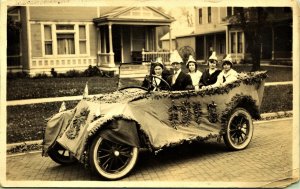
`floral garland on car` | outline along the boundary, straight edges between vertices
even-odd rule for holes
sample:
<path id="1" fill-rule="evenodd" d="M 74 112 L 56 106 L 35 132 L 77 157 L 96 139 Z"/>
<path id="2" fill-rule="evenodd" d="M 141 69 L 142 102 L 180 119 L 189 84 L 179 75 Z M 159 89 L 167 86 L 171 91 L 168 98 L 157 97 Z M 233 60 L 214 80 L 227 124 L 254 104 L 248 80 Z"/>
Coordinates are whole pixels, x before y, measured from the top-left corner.
<path id="1" fill-rule="evenodd" d="M 146 98 L 158 99 L 165 98 L 177 99 L 185 97 L 189 98 L 195 96 L 200 96 L 199 95 L 203 97 L 208 95 L 209 96 L 217 94 L 226 94 L 234 88 L 238 87 L 242 83 L 246 85 L 256 85 L 257 87 L 258 88 L 263 80 L 268 77 L 266 73 L 266 71 L 258 71 L 256 72 L 244 72 L 240 73 L 237 80 L 224 86 L 219 87 L 209 88 L 197 91 L 192 90 L 182 91 L 172 91 L 171 93 L 167 91 L 163 91 L 155 93 L 149 94 L 151 93 L 142 93 L 138 95 L 130 100 L 131 102 L 134 101 Z"/>
<path id="2" fill-rule="evenodd" d="M 237 80 L 224 86 L 205 89 L 197 91 L 192 90 L 182 91 L 174 91 L 170 92 L 168 91 L 152 92 L 150 93 L 146 91 L 140 89 L 136 89 L 132 88 L 105 94 L 98 95 L 90 98 L 86 98 L 86 100 L 96 102 L 107 103 L 130 102 L 136 101 L 142 99 L 149 98 L 157 100 L 163 98 L 167 98 L 176 99 L 184 97 L 201 96 L 203 97 L 207 95 L 209 96 L 217 94 L 223 94 L 228 93 L 234 88 L 238 87 L 242 83 L 249 85 L 255 85 L 258 87 L 264 79 L 268 77 L 265 71 L 259 71 L 255 72 L 245 72 L 239 73 Z"/>
<path id="3" fill-rule="evenodd" d="M 239 105 L 242 105 L 238 107 L 241 107 L 247 109 L 247 107 L 253 107 L 250 109 L 248 109 L 249 112 L 254 119 L 259 119 L 260 117 L 259 109 L 257 105 L 256 106 L 256 102 L 251 96 L 245 95 L 243 93 L 239 94 L 238 94 L 233 97 L 232 98 L 230 102 L 226 104 L 226 106 L 225 110 L 221 113 L 220 120 L 222 128 L 220 132 L 220 135 L 226 134 L 225 133 L 228 123 L 228 121 L 235 108 Z"/>

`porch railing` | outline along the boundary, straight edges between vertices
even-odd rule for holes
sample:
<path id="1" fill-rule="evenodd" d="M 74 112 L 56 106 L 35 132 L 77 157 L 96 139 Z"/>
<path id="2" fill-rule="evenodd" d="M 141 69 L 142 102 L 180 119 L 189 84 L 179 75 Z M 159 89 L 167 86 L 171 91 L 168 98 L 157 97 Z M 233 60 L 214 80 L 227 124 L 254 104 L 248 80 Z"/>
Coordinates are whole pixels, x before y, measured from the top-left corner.
<path id="1" fill-rule="evenodd" d="M 169 63 L 170 56 L 170 52 L 169 51 L 155 52 L 145 51 L 143 48 L 142 51 L 142 62 L 150 62 L 154 61 L 159 57 L 161 57 L 163 62 L 165 63 Z"/>

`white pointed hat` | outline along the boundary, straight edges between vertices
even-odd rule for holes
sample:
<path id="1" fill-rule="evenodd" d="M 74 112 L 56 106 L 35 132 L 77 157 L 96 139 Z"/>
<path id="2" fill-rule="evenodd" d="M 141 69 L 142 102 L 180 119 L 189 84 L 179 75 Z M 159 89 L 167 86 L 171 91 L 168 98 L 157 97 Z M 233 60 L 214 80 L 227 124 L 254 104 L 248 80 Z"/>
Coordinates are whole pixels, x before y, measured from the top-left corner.
<path id="1" fill-rule="evenodd" d="M 218 61 L 216 54 L 215 50 L 214 52 L 213 50 L 211 57 L 210 55 L 209 60 L 214 60 Z"/>
<path id="2" fill-rule="evenodd" d="M 153 61 L 153 64 L 158 65 L 160 65 L 163 69 L 164 65 L 162 61 L 162 57 L 157 57 L 155 61 L 154 63 Z"/>
<path id="3" fill-rule="evenodd" d="M 187 65 L 191 62 L 197 63 L 196 62 L 192 55 L 189 55 L 188 61 L 187 61 L 186 65 Z"/>
<path id="4" fill-rule="evenodd" d="M 177 50 L 174 50 L 170 56 L 170 60 L 171 64 L 176 62 L 180 63 L 184 62 L 183 61 Z"/>
<path id="5" fill-rule="evenodd" d="M 231 54 L 227 54 L 227 56 L 222 60 L 224 65 L 225 62 L 228 62 L 232 64 L 233 64 L 232 61 Z"/>

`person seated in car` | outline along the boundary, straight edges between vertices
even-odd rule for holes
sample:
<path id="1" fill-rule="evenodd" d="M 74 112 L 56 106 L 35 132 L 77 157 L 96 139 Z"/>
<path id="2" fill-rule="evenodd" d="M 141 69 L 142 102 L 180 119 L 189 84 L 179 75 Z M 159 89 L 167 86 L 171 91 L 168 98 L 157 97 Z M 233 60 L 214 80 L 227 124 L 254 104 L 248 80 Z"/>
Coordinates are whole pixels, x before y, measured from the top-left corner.
<path id="1" fill-rule="evenodd" d="M 158 57 L 155 62 L 154 61 L 151 65 L 151 68 L 150 75 L 152 75 L 155 77 L 146 77 L 143 82 L 142 87 L 148 88 L 153 91 L 166 90 L 168 89 L 167 83 L 161 80 L 161 79 L 166 80 L 166 76 L 165 78 L 163 71 L 164 71 L 164 65 L 163 65 L 161 57 Z M 151 79 L 153 80 L 148 80 Z"/>
<path id="2" fill-rule="evenodd" d="M 202 75 L 202 71 L 201 73 L 198 69 L 197 70 L 198 66 L 195 60 L 192 55 L 190 55 L 188 60 L 186 64 L 187 69 L 188 67 L 189 73 L 188 73 L 190 76 L 192 81 L 192 85 L 196 91 L 197 90 L 199 89 L 199 82 Z"/>
<path id="3" fill-rule="evenodd" d="M 190 75 L 187 74 L 182 71 L 181 68 L 183 61 L 177 50 L 174 50 L 170 57 L 170 61 L 172 65 L 173 69 L 173 73 L 167 79 L 168 82 L 171 87 L 171 90 L 175 91 L 179 90 L 183 90 L 192 89 L 192 81 Z"/>
<path id="4" fill-rule="evenodd" d="M 233 65 L 231 56 L 229 53 L 222 61 L 222 68 L 223 68 L 222 72 L 218 75 L 217 82 L 211 86 L 214 87 L 223 86 L 229 83 L 236 81 L 238 76 L 238 73 L 233 69 L 232 68 Z"/>
<path id="5" fill-rule="evenodd" d="M 213 52 L 211 56 L 209 57 L 208 62 L 208 67 L 203 73 L 200 79 L 199 88 L 200 88 L 211 85 L 216 83 L 218 75 L 220 74 L 221 70 L 220 71 L 217 67 L 218 60 L 216 54 L 216 52 Z"/>

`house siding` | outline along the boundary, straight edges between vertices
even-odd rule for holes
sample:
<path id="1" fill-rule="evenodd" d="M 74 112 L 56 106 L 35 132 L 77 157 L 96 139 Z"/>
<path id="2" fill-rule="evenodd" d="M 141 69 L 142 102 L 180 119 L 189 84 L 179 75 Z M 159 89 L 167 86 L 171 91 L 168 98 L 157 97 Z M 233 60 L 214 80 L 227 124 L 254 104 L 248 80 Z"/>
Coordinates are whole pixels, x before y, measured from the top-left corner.
<path id="1" fill-rule="evenodd" d="M 37 20 L 42 21 L 62 21 L 60 20 L 69 21 L 92 21 L 92 19 L 97 17 L 97 7 L 41 7 L 31 6 L 30 9 L 31 21 Z"/>
<path id="2" fill-rule="evenodd" d="M 211 9 L 211 23 L 208 23 L 208 11 L 207 7 L 203 7 L 202 10 L 202 24 L 199 24 L 199 8 L 195 8 L 195 17 L 196 22 L 195 27 L 195 33 L 204 34 L 217 31 L 224 31 L 226 30 L 226 26 L 224 25 L 220 25 L 220 23 L 224 23 L 222 20 L 222 18 L 226 17 L 226 8 L 222 7 L 223 8 L 213 7 Z M 220 11 L 218 10 L 219 8 L 220 10 Z"/>
<path id="3" fill-rule="evenodd" d="M 32 56 L 33 58 L 36 57 L 42 57 L 42 49 L 41 45 L 42 47 L 41 36 L 41 25 L 39 24 L 32 24 L 30 25 L 31 29 L 31 43 L 32 47 L 31 45 Z"/>
<path id="4" fill-rule="evenodd" d="M 191 47 L 194 51 L 195 53 L 195 37 L 187 37 L 183 38 L 177 38 L 177 48 L 179 49 L 185 46 L 187 46 Z"/>
<path id="5" fill-rule="evenodd" d="M 89 27 L 89 31 L 90 47 L 90 56 L 94 56 L 93 57 L 97 55 L 97 31 L 94 25 L 90 24 Z"/>

